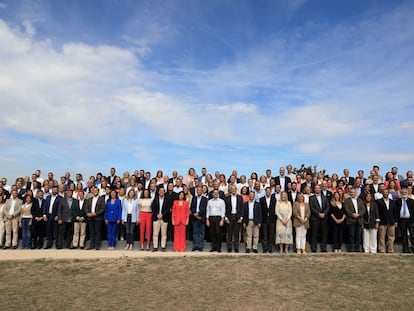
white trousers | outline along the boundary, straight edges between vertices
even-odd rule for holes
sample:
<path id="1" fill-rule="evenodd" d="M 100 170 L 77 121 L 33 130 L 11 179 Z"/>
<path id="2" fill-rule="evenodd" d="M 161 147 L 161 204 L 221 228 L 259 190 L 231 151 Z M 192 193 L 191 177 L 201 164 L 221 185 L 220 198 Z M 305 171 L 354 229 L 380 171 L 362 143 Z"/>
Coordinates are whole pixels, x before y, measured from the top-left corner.
<path id="1" fill-rule="evenodd" d="M 369 252 L 374 253 L 378 252 L 377 251 L 377 229 L 365 229 L 364 227 L 363 232 L 363 244 L 364 252 L 369 253 Z"/>

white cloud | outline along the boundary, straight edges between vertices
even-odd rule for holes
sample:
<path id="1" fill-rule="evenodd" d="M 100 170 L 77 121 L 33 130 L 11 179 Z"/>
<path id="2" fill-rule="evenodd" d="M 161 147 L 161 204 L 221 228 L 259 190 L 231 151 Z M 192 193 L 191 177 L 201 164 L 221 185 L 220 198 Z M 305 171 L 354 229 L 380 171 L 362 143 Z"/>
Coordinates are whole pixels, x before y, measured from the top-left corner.
<path id="1" fill-rule="evenodd" d="M 6 9 L 8 5 L 4 3 L 1 3 L 0 1 L 0 9 Z"/>

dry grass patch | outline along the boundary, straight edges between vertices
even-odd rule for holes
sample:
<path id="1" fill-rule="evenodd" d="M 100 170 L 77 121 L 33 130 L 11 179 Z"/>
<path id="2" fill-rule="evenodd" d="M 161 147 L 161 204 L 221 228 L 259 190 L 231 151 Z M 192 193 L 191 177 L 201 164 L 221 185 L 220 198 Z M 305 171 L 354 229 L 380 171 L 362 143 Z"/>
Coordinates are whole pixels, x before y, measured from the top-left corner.
<path id="1" fill-rule="evenodd" d="M 1 262 L 0 287 L 2 295 L 1 310 L 76 310 L 167 310 L 268 310 L 283 309 L 294 310 L 298 309 L 307 310 L 356 309 L 375 310 L 380 309 L 409 310 L 414 303 L 414 297 L 412 291 L 414 287 L 414 257 L 398 255 L 388 256 L 355 254 L 346 254 L 338 256 L 330 255 L 307 256 L 269 256 L 265 255 L 237 256 L 229 256 L 146 258 L 130 258 L 87 260 L 43 260 L 8 262 Z"/>

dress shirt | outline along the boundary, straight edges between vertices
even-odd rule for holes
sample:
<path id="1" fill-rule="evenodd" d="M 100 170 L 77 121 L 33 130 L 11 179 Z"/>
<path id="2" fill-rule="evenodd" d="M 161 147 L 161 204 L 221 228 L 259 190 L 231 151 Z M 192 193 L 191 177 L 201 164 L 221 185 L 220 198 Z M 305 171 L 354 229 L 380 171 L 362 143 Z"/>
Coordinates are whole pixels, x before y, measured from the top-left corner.
<path id="1" fill-rule="evenodd" d="M 162 212 L 162 208 L 164 200 L 164 197 L 159 197 L 159 209 L 158 213 L 161 214 Z"/>
<path id="2" fill-rule="evenodd" d="M 133 205 L 133 201 L 132 200 L 128 200 L 128 205 L 127 214 L 132 214 Z"/>
<path id="3" fill-rule="evenodd" d="M 200 208 L 199 208 L 202 197 L 203 196 L 197 196 L 197 202 L 196 209 L 196 213 L 199 213 L 200 212 Z"/>
<path id="4" fill-rule="evenodd" d="M 49 214 L 52 214 L 53 210 L 53 206 L 56 199 L 56 195 L 52 195 L 51 197 L 49 209 Z"/>
<path id="5" fill-rule="evenodd" d="M 322 200 L 321 195 L 315 195 L 318 201 L 320 207 L 322 210 Z"/>
<path id="6" fill-rule="evenodd" d="M 357 199 L 353 198 L 351 198 L 352 202 L 354 206 L 355 212 L 357 214 L 359 213 L 357 201 Z"/>
<path id="7" fill-rule="evenodd" d="M 402 199 L 402 205 L 400 213 L 400 217 L 404 219 L 409 219 L 410 217 L 410 213 L 408 209 L 407 202 L 407 200 L 403 198 Z"/>
<path id="8" fill-rule="evenodd" d="M 250 199 L 248 203 L 249 213 L 249 220 L 253 220 L 254 218 L 254 201 L 250 201 Z"/>
<path id="9" fill-rule="evenodd" d="M 231 204 L 232 208 L 231 210 L 231 214 L 236 214 L 237 212 L 237 207 L 236 209 L 237 201 L 237 197 L 236 195 L 232 195 L 231 198 Z"/>
<path id="10" fill-rule="evenodd" d="M 94 197 L 93 196 L 92 201 L 91 212 L 94 213 L 95 213 L 96 207 L 97 202 L 99 198 L 98 196 Z"/>
<path id="11" fill-rule="evenodd" d="M 15 209 L 16 199 L 13 199 L 12 197 L 11 202 L 11 206 L 9 211 L 9 215 L 14 215 Z"/>
<path id="12" fill-rule="evenodd" d="M 265 197 L 266 201 L 267 208 L 269 208 L 270 204 L 271 197 L 269 196 L 267 196 Z"/>
<path id="13" fill-rule="evenodd" d="M 285 177 L 280 176 L 279 179 L 280 180 L 281 192 L 285 191 Z"/>
<path id="14" fill-rule="evenodd" d="M 82 212 L 84 202 L 84 198 L 83 200 L 79 200 L 79 208 Z"/>
<path id="15" fill-rule="evenodd" d="M 225 203 L 222 199 L 218 198 L 217 199 L 213 198 L 208 201 L 207 208 L 207 217 L 214 216 L 221 216 L 224 220 L 225 216 Z"/>

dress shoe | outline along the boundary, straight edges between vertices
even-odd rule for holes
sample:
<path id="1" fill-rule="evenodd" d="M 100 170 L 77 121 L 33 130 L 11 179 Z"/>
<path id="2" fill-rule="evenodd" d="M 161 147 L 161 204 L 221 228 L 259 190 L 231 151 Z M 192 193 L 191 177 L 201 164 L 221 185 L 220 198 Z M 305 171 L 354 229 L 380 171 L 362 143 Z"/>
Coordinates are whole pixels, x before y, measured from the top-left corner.
<path id="1" fill-rule="evenodd" d="M 12 249 L 14 249 L 14 250 L 18 248 L 17 244 L 16 246 L 13 246 Z"/>
<path id="2" fill-rule="evenodd" d="M 253 253 L 258 253 L 258 250 L 257 249 L 253 249 Z"/>
<path id="3" fill-rule="evenodd" d="M 229 247 L 227 250 L 228 253 L 231 253 L 232 251 L 231 247 L 230 249 Z"/>
<path id="4" fill-rule="evenodd" d="M 153 248 L 152 252 L 157 252 L 158 250 L 158 248 Z"/>
<path id="5" fill-rule="evenodd" d="M 198 251 L 202 252 L 203 250 L 203 248 L 199 248 Z"/>
<path id="6" fill-rule="evenodd" d="M 166 248 L 162 248 L 161 250 L 162 252 L 166 252 Z"/>
<path id="7" fill-rule="evenodd" d="M 78 248 L 75 246 L 71 246 L 70 248 L 71 250 L 76 249 Z"/>
<path id="8" fill-rule="evenodd" d="M 92 250 L 96 248 L 92 246 L 91 246 L 90 246 L 85 249 L 87 250 Z"/>
<path id="9" fill-rule="evenodd" d="M 45 249 L 51 249 L 51 246 L 48 245 L 43 248 Z"/>
<path id="10" fill-rule="evenodd" d="M 246 253 L 250 253 L 250 249 L 246 249 Z"/>
<path id="11" fill-rule="evenodd" d="M 97 247 L 94 249 L 99 250 L 100 250 L 100 247 Z"/>
<path id="12" fill-rule="evenodd" d="M 273 250 L 271 248 L 269 251 L 268 249 L 268 253 L 273 253 Z"/>
<path id="13" fill-rule="evenodd" d="M 234 250 L 235 253 L 239 253 L 239 250 L 237 249 Z"/>
<path id="14" fill-rule="evenodd" d="M 80 249 L 83 250 L 86 248 L 84 246 L 80 246 Z"/>
<path id="15" fill-rule="evenodd" d="M 198 248 L 193 248 L 192 251 L 193 252 L 198 250 Z"/>
<path id="16" fill-rule="evenodd" d="M 218 249 L 217 252 L 220 253 L 221 253 L 221 249 Z"/>
<path id="17" fill-rule="evenodd" d="M 4 249 L 10 249 L 10 246 L 4 246 L 3 250 Z"/>
<path id="18" fill-rule="evenodd" d="M 210 251 L 210 252 L 214 252 L 218 250 L 214 248 L 213 247 Z"/>
<path id="19" fill-rule="evenodd" d="M 39 245 L 38 244 L 37 249 L 42 249 L 42 245 Z"/>

